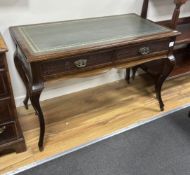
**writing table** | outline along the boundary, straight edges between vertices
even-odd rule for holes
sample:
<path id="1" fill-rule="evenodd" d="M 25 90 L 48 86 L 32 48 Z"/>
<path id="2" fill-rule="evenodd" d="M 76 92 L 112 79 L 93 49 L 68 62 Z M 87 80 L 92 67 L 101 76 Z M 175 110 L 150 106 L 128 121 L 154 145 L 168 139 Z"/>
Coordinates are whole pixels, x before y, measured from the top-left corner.
<path id="1" fill-rule="evenodd" d="M 87 19 L 29 25 L 10 27 L 10 32 L 15 43 L 16 47 L 14 58 L 16 67 L 26 87 L 26 97 L 24 101 L 25 107 L 28 108 L 28 101 L 30 98 L 32 106 L 33 106 L 39 119 L 40 126 L 39 149 L 43 151 L 43 145 L 45 129 L 44 117 L 39 101 L 41 93 L 44 88 L 44 82 L 62 77 L 69 77 L 89 75 L 93 73 L 97 73 L 114 68 L 126 68 L 159 59 L 165 59 L 163 66 L 163 71 L 161 76 L 156 83 L 156 89 L 158 90 L 157 97 L 159 101 L 161 110 L 163 110 L 164 105 L 161 96 L 161 88 L 165 79 L 173 69 L 175 61 L 172 52 L 176 37 L 179 33 L 179 32 L 160 26 L 135 14 L 127 14 L 125 15 L 120 15 Z"/>

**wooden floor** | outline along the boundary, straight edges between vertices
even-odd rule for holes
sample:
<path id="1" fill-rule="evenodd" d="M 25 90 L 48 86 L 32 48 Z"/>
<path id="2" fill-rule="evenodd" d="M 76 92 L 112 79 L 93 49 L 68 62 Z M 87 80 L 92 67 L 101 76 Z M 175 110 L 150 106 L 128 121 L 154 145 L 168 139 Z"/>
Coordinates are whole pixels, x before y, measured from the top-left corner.
<path id="1" fill-rule="evenodd" d="M 39 131 L 37 118 L 34 114 L 32 107 L 27 111 L 23 108 L 18 109 L 20 123 L 23 128 L 28 150 L 24 153 L 18 154 L 12 153 L 14 154 L 5 155 L 0 157 L 0 174 L 11 171 L 28 164 L 43 159 L 93 140 L 135 123 L 139 121 L 149 119 L 160 113 L 157 101 L 155 98 L 154 89 L 151 81 L 144 80 L 144 77 L 137 77 L 137 79 L 128 86 L 124 80 L 95 88 L 64 96 L 47 101 L 42 102 L 42 107 L 45 114 L 47 128 L 46 126 L 45 149 L 43 153 L 39 152 L 37 145 Z M 166 81 L 163 90 L 163 98 L 166 106 L 164 111 L 168 111 L 177 107 L 190 103 L 190 75 L 185 76 Z"/>

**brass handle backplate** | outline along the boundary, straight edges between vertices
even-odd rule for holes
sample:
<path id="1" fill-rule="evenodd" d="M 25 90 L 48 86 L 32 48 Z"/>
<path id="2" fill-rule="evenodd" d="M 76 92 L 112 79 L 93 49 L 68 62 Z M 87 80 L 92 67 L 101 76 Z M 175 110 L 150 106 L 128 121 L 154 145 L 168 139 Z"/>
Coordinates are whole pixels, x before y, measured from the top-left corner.
<path id="1" fill-rule="evenodd" d="M 148 47 L 143 47 L 139 49 L 139 53 L 142 55 L 146 55 L 150 53 L 150 48 Z"/>
<path id="2" fill-rule="evenodd" d="M 87 66 L 87 59 L 81 59 L 74 62 L 74 63 L 77 68 L 83 68 Z"/>
<path id="3" fill-rule="evenodd" d="M 3 134 L 6 129 L 6 126 L 2 126 L 4 127 L 0 127 L 0 134 Z"/>

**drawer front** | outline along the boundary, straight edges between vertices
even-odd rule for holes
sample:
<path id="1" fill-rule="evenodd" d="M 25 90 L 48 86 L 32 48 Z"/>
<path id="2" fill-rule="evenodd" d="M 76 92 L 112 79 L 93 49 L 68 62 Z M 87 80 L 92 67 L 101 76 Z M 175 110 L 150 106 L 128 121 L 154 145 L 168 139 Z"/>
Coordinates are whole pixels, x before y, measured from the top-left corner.
<path id="1" fill-rule="evenodd" d="M 116 51 L 116 61 L 130 61 L 135 59 L 133 58 L 137 58 L 138 60 L 138 57 L 143 59 L 144 58 L 149 57 L 155 55 L 160 53 L 158 52 L 166 51 L 167 53 L 169 46 L 169 40 L 160 40 L 158 41 L 151 41 L 141 44 L 134 45 L 126 47 L 121 48 L 117 50 Z"/>
<path id="2" fill-rule="evenodd" d="M 43 76 L 47 76 L 49 75 L 63 73 L 67 74 L 71 73 L 80 72 L 92 69 L 98 67 L 102 67 L 108 65 L 110 65 L 112 62 L 112 58 L 113 52 L 108 52 L 104 53 L 100 53 L 84 56 L 74 57 L 70 58 L 62 59 L 51 61 L 43 62 L 42 67 Z"/>
<path id="3" fill-rule="evenodd" d="M 8 87 L 8 81 L 6 71 L 0 69 L 0 98 L 3 97 L 9 96 L 7 95 L 9 94 Z"/>
<path id="4" fill-rule="evenodd" d="M 4 59 L 4 53 L 2 54 L 0 54 L 0 69 L 1 69 L 5 68 L 4 61 L 5 57 Z"/>
<path id="5" fill-rule="evenodd" d="M 0 101 L 0 124 L 7 122 L 9 122 L 13 120 L 14 120 L 14 114 L 13 109 L 14 109 L 11 104 L 11 100 L 10 99 L 6 100 Z"/>
<path id="6" fill-rule="evenodd" d="M 0 144 L 3 144 L 8 142 L 9 141 L 13 141 L 11 140 L 17 139 L 17 132 L 16 128 L 15 123 L 11 123 L 11 124 L 4 125 L 0 125 Z"/>

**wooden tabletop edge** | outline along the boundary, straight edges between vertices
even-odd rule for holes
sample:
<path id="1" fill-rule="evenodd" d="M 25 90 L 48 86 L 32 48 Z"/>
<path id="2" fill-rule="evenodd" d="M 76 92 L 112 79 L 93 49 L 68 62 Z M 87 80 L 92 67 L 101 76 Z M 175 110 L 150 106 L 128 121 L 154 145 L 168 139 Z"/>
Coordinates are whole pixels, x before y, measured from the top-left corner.
<path id="1" fill-rule="evenodd" d="M 42 55 L 40 54 L 33 53 L 30 49 L 26 47 L 27 44 L 18 30 L 16 26 L 12 26 L 10 27 L 9 28 L 10 34 L 12 38 L 15 43 L 22 51 L 26 57 L 28 61 L 29 62 L 33 62 L 44 61 L 48 59 L 55 59 L 61 56 L 62 57 L 74 56 L 76 54 L 78 54 L 74 52 L 78 52 L 75 50 L 80 50 L 80 52 L 84 52 L 83 54 L 87 53 L 86 52 L 86 49 L 83 48 L 70 50 L 68 51 L 61 51 L 57 53 L 57 50 L 55 54 L 55 52 L 48 52 Z M 94 51 L 98 49 L 108 49 L 112 47 L 118 46 L 118 43 L 121 47 L 122 45 L 131 44 L 135 44 L 142 41 L 144 37 L 139 37 L 126 41 L 120 41 L 115 43 L 111 43 L 107 44 L 90 46 L 88 49 L 88 53 L 90 51 Z M 157 39 L 162 39 L 166 37 L 175 37 L 181 34 L 179 31 L 170 29 L 172 30 L 170 30 L 159 34 L 162 34 L 158 36 L 155 36 L 155 34 L 147 36 L 145 40 L 151 40 L 152 38 Z M 70 55 L 70 53 L 75 53 L 73 54 Z"/>

